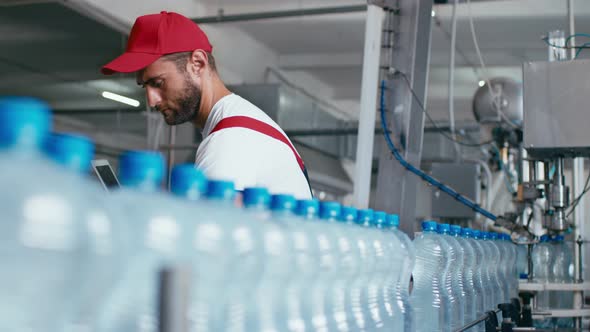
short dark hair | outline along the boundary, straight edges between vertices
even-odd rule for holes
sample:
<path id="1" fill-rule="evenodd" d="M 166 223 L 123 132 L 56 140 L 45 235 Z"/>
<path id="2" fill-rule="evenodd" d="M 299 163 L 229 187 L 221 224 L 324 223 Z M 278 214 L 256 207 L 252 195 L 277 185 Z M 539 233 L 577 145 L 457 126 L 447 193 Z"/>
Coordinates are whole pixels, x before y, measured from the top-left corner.
<path id="1" fill-rule="evenodd" d="M 190 56 L 194 52 L 190 51 L 188 52 L 181 52 L 164 55 L 162 58 L 167 61 L 175 62 L 174 63 L 178 70 L 182 73 L 186 71 L 186 65 Z M 205 52 L 207 56 L 209 65 L 213 71 L 217 71 L 215 59 L 210 52 Z"/>

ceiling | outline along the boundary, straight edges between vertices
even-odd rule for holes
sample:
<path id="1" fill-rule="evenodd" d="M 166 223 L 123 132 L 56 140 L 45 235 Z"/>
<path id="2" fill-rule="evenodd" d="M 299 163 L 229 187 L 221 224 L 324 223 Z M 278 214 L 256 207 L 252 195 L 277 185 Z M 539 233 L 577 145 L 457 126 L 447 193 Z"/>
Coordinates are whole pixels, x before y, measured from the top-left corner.
<path id="1" fill-rule="evenodd" d="M 99 72 L 100 67 L 124 50 L 124 29 L 112 28 L 92 11 L 81 14 L 65 1 L 15 1 L 0 4 L 0 90 L 0 94 L 30 94 L 46 99 L 58 110 L 87 111 L 126 109 L 124 105 L 102 98 L 100 92 L 107 90 L 135 98 L 143 102 L 142 92 L 130 76 L 103 77 Z M 237 32 L 259 44 L 265 55 L 258 67 L 245 65 L 243 57 L 248 57 L 250 43 L 245 42 L 232 50 L 231 45 L 217 48 L 221 67 L 227 67 L 225 78 L 232 83 L 258 83 L 265 78 L 260 67 L 273 66 L 302 88 L 336 106 L 345 118 L 356 120 L 359 108 L 362 54 L 364 39 L 365 12 L 274 19 L 203 25 L 215 45 L 222 44 Z M 541 38 L 548 30 L 567 29 L 566 0 L 515 0 L 511 1 L 474 1 L 472 8 L 479 43 L 491 76 L 507 76 L 519 80 L 522 61 L 546 60 L 547 49 Z M 433 117 L 442 121 L 447 120 L 449 39 L 451 9 L 449 5 L 436 5 L 432 36 L 432 47 L 428 95 L 428 104 Z M 479 68 L 469 28 L 467 5 L 461 1 L 458 11 L 457 50 L 455 81 L 456 117 L 458 121 L 472 122 L 471 99 L 477 87 L 477 82 L 486 75 Z M 222 9 L 225 15 L 268 11 L 269 0 L 161 0 L 162 6 L 188 8 L 186 15 L 194 18 L 215 15 Z M 102 6 L 103 11 L 122 19 L 128 27 L 135 18 L 125 12 L 136 13 L 142 5 L 151 12 L 160 2 L 81 0 L 95 6 Z M 363 0 L 272 0 L 272 11 L 365 4 Z M 576 31 L 590 32 L 590 1 L 576 0 Z M 249 54 L 248 63 L 255 63 L 258 57 Z"/>

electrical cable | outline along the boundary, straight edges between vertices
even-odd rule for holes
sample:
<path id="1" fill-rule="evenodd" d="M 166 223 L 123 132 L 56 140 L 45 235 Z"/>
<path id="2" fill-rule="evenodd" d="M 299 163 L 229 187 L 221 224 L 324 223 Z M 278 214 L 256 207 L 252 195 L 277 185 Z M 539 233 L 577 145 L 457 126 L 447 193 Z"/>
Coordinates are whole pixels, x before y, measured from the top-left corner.
<path id="1" fill-rule="evenodd" d="M 381 81 L 380 94 L 380 107 L 379 107 L 381 119 L 381 123 L 385 140 L 389 149 L 396 160 L 406 169 L 419 177 L 424 181 L 437 188 L 441 191 L 450 196 L 462 204 L 470 208 L 476 212 L 495 222 L 498 218 L 497 216 L 483 208 L 476 203 L 467 198 L 448 186 L 442 183 L 405 160 L 399 151 L 395 146 L 390 136 L 385 114 L 385 80 Z"/>
<path id="2" fill-rule="evenodd" d="M 573 46 L 569 46 L 569 44 L 570 40 L 576 37 L 583 37 L 590 38 L 590 34 L 582 33 L 577 33 L 567 37 L 565 40 L 565 48 L 576 48 L 585 47 L 583 46 L 578 46 L 580 47 Z"/>
<path id="3" fill-rule="evenodd" d="M 590 43 L 584 43 L 576 52 L 574 59 L 577 59 L 580 54 L 586 47 L 590 46 Z"/>
<path id="4" fill-rule="evenodd" d="M 452 142 L 465 146 L 470 147 L 477 147 L 486 146 L 494 142 L 492 140 L 475 143 L 468 143 L 457 140 L 451 136 L 447 134 L 445 130 L 439 127 L 424 106 L 424 105 L 413 89 L 406 74 L 402 72 L 398 71 L 396 73 L 402 76 L 414 99 L 417 103 L 421 110 L 425 115 L 436 131 L 443 136 Z"/>
<path id="5" fill-rule="evenodd" d="M 590 191 L 590 185 L 589 187 L 590 181 L 590 174 L 589 174 L 586 180 L 584 185 L 584 189 L 572 202 L 571 208 L 569 212 L 567 213 L 566 218 L 567 218 L 572 214 L 579 203 L 585 194 L 589 191 Z"/>
<path id="6" fill-rule="evenodd" d="M 451 35 L 450 54 L 449 72 L 448 87 L 448 101 L 449 123 L 450 134 L 453 139 L 456 139 L 455 128 L 455 118 L 454 99 L 455 65 L 456 42 L 457 36 L 457 14 L 456 12 L 458 4 L 458 0 L 454 0 L 452 11 Z M 457 159 L 461 159 L 461 154 L 459 145 L 455 142 L 454 147 Z"/>

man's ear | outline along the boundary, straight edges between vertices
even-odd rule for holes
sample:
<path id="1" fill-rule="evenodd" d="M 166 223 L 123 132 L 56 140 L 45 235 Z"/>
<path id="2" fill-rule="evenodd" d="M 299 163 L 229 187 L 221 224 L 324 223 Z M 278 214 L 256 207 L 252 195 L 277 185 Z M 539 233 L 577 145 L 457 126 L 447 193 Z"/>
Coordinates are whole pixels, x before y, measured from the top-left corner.
<path id="1" fill-rule="evenodd" d="M 201 76 L 203 71 L 208 65 L 208 57 L 205 51 L 197 49 L 192 52 L 189 58 L 187 65 L 190 72 L 198 76 Z"/>

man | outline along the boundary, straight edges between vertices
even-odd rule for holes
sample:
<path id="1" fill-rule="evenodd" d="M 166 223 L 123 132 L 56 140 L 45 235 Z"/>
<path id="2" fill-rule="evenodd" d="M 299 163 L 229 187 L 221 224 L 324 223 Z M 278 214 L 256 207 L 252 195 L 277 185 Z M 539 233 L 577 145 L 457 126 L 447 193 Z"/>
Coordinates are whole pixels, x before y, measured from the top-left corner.
<path id="1" fill-rule="evenodd" d="M 300 156 L 280 127 L 267 115 L 251 103 L 228 90 L 218 75 L 212 53 L 212 47 L 206 35 L 194 22 L 179 14 L 170 12 L 162 12 L 158 14 L 140 16 L 135 22 L 130 34 L 125 53 L 103 67 L 102 72 L 107 75 L 117 72 L 128 73 L 137 72 L 137 83 L 144 87 L 149 105 L 161 113 L 168 125 L 176 125 L 190 121 L 202 131 L 203 139 L 197 151 L 195 164 L 211 178 L 233 180 L 238 190 L 252 186 L 266 187 L 271 193 L 290 193 L 301 199 L 312 198 L 304 164 Z"/>

